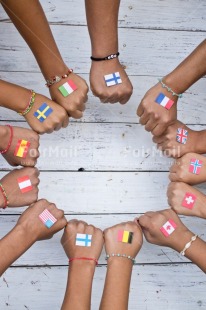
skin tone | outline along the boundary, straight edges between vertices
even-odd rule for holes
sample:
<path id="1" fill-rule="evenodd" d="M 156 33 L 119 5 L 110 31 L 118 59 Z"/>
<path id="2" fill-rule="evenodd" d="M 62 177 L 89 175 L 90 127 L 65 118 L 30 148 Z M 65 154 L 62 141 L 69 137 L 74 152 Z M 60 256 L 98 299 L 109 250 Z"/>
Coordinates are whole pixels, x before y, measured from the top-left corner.
<path id="1" fill-rule="evenodd" d="M 172 96 L 171 92 L 169 92 L 158 83 L 147 92 L 143 98 L 137 110 L 137 114 L 140 118 L 140 124 L 145 125 L 145 129 L 150 132 L 155 136 L 161 136 L 170 124 L 171 125 L 176 121 L 177 117 L 177 96 Z M 184 92 L 198 80 L 206 74 L 206 60 L 205 56 L 206 52 L 206 40 L 204 40 L 187 58 L 170 73 L 163 78 L 163 82 L 168 86 L 175 92 L 179 94 Z M 175 102 L 173 106 L 169 111 L 159 105 L 155 103 L 155 100 L 160 93 L 164 94 Z"/>
<path id="2" fill-rule="evenodd" d="M 161 210 L 163 211 L 151 212 L 147 212 L 143 215 L 136 219 L 142 228 L 145 237 L 147 241 L 153 244 L 169 247 L 173 249 L 178 252 L 181 252 L 194 234 L 183 224 L 177 215 L 173 210 Z M 202 271 L 206 272 L 206 244 L 203 240 L 198 237 L 185 252 L 185 257 L 186 257 L 199 267 Z M 160 229 L 170 218 L 176 223 L 177 227 L 173 233 L 166 238 L 160 230 Z"/>
<path id="3" fill-rule="evenodd" d="M 31 167 L 36 165 L 39 154 L 38 147 L 39 149 L 39 135 L 33 131 L 29 129 L 25 129 L 20 127 L 12 127 L 13 129 L 13 137 L 11 145 L 6 153 L 2 154 L 2 155 L 11 166 L 19 166 L 17 165 L 26 166 L 31 166 Z M 5 150 L 7 147 L 10 139 L 11 133 L 10 128 L 7 126 L 0 126 L 0 150 Z M 18 157 L 14 155 L 15 150 L 18 142 L 20 140 L 25 140 L 30 142 L 30 146 L 25 158 Z"/>
<path id="4" fill-rule="evenodd" d="M 45 15 L 40 3 L 38 0 L 34 0 L 30 1 L 24 0 L 15 1 L 11 0 L 3 0 L 1 2 L 5 10 L 15 26 L 30 48 L 34 55 L 45 79 L 50 79 L 54 76 L 62 76 L 68 73 L 68 67 L 64 62 L 58 49 Z M 68 79 L 63 79 L 58 83 L 50 87 L 51 98 L 64 108 L 70 117 L 79 118 L 84 114 L 82 113 L 85 109 L 85 103 L 87 100 L 88 87 L 85 81 L 80 77 L 73 73 L 68 76 L 77 86 L 77 90 L 66 98 L 62 96 L 58 89 L 59 86 L 65 83 Z M 31 16 L 31 11 L 32 13 L 32 19 Z"/>
<path id="5" fill-rule="evenodd" d="M 8 197 L 9 203 L 8 207 L 21 207 L 30 205 L 38 200 L 38 186 L 40 181 L 39 178 L 39 172 L 37 168 L 26 167 L 19 169 L 15 169 L 3 177 L 0 181 L 3 186 Z M 21 192 L 17 179 L 23 177 L 28 176 L 31 182 L 32 186 L 32 190 L 29 191 L 24 193 Z M 2 193 L 0 193 L 0 208 L 3 208 L 5 204 L 4 199 Z"/>
<path id="6" fill-rule="evenodd" d="M 93 57 L 102 58 L 118 52 L 118 15 L 120 0 L 112 0 L 112 5 L 110 0 L 101 1 L 97 0 L 92 0 L 88 1 L 85 1 L 87 21 L 89 33 L 91 41 L 91 52 Z M 114 103 L 119 102 L 124 105 L 131 97 L 133 89 L 130 81 L 118 58 L 112 60 L 102 61 L 92 61 L 90 73 L 90 87 L 94 95 L 98 97 L 103 103 Z M 110 74 L 115 72 L 119 72 L 123 83 L 115 86 L 107 87 L 104 79 L 104 75 Z"/>
<path id="7" fill-rule="evenodd" d="M 15 226 L 5 237 L 0 240 L 0 253 L 4 253 L 4 255 L 0 255 L 0 277 L 4 273 L 9 266 L 14 262 L 24 253 L 37 241 L 52 238 L 54 234 L 64 228 L 67 222 L 64 216 L 64 212 L 58 209 L 54 204 L 42 199 L 37 202 L 28 208 L 20 217 Z M 49 229 L 40 221 L 39 216 L 46 208 L 57 220 L 57 222 Z"/>
<path id="8" fill-rule="evenodd" d="M 188 184 L 181 182 L 171 182 L 168 187 L 167 193 L 168 199 L 168 204 L 170 205 L 171 209 L 175 211 L 178 214 L 188 216 L 195 216 L 199 217 L 204 218 L 206 219 L 206 196 L 202 193 Z M 184 199 L 186 193 L 189 193 L 196 196 L 196 199 L 194 205 L 192 209 L 182 206 L 182 203 Z"/>
<path id="9" fill-rule="evenodd" d="M 191 185 L 194 185 L 202 183 L 206 181 L 206 159 L 204 156 L 194 153 L 188 153 L 183 156 L 175 161 L 173 165 L 171 166 L 170 171 L 169 177 L 170 181 L 175 182 L 183 182 L 187 183 Z M 202 166 L 198 175 L 190 172 L 189 171 L 190 162 L 192 158 L 203 161 L 202 162 Z"/>

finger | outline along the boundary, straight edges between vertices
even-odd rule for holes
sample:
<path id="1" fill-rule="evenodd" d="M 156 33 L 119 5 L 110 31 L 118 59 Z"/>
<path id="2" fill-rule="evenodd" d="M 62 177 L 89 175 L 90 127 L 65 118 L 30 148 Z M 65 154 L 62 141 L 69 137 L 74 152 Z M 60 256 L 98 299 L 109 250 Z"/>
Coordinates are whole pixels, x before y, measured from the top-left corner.
<path id="1" fill-rule="evenodd" d="M 175 173 L 170 173 L 169 175 L 169 179 L 171 182 L 175 182 L 178 181 L 177 174 Z"/>
<path id="2" fill-rule="evenodd" d="M 153 136 L 153 139 L 152 137 L 153 142 L 159 144 L 164 142 L 165 136 L 163 135 L 159 136 Z"/>
<path id="3" fill-rule="evenodd" d="M 72 117 L 76 119 L 78 119 L 82 118 L 83 114 L 84 113 L 78 110 L 70 112 L 69 113 L 71 116 Z"/>
<path id="4" fill-rule="evenodd" d="M 147 228 L 146 229 L 149 227 L 150 223 L 150 218 L 148 216 L 144 215 L 143 215 L 139 217 L 139 224 L 143 229 Z"/>
<path id="5" fill-rule="evenodd" d="M 139 120 L 139 122 L 141 125 L 145 125 L 147 123 L 149 119 L 149 115 L 145 113 L 143 113 Z"/>
<path id="6" fill-rule="evenodd" d="M 132 95 L 126 95 L 122 97 L 121 97 L 119 101 L 120 104 L 123 105 L 125 104 L 130 100 L 131 96 Z"/>
<path id="7" fill-rule="evenodd" d="M 57 131 L 61 129 L 62 127 L 62 123 L 58 123 L 55 127 L 54 130 Z"/>
<path id="8" fill-rule="evenodd" d="M 152 134 L 155 136 L 160 136 L 164 134 L 165 134 L 167 127 L 165 125 L 159 124 L 152 130 Z"/>
<path id="9" fill-rule="evenodd" d="M 141 116 L 144 112 L 144 110 L 141 103 L 140 103 L 137 109 L 137 114 L 140 118 Z"/>
<path id="10" fill-rule="evenodd" d="M 63 128 L 66 128 L 67 127 L 69 123 L 69 119 L 68 114 L 64 119 L 62 125 Z"/>
<path id="11" fill-rule="evenodd" d="M 171 173 L 176 173 L 178 168 L 179 168 L 178 161 L 175 161 L 172 165 L 169 170 Z"/>
<path id="12" fill-rule="evenodd" d="M 149 119 L 145 126 L 145 130 L 149 132 L 151 132 L 157 125 L 157 121 L 156 121 L 152 118 L 150 119 Z"/>

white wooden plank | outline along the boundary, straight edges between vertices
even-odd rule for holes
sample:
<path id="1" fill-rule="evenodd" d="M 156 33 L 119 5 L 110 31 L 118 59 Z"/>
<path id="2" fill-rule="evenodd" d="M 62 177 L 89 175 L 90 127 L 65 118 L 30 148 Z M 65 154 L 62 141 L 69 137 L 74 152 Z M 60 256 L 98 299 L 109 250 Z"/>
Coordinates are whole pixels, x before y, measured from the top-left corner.
<path id="1" fill-rule="evenodd" d="M 101 104 L 99 100 L 93 96 L 91 92 L 89 92 L 89 99 L 87 104 L 87 108 L 82 119 L 82 122 L 117 122 L 138 123 L 139 119 L 136 115 L 136 111 L 137 107 L 145 93 L 148 89 L 157 83 L 157 77 L 143 76 L 131 76 L 130 78 L 133 84 L 134 92 L 129 102 L 125 105 L 116 104 L 114 105 Z M 179 100 L 178 111 L 178 118 L 183 122 L 189 124 L 206 124 L 205 116 L 206 96 L 205 87 L 206 79 L 204 78 L 195 84 L 185 93 L 183 98 Z M 40 93 L 50 97 L 48 89 L 45 85 L 42 75 L 38 73 L 26 72 L 0 72 L 0 78 L 12 83 L 16 83 L 27 88 L 35 90 Z M 1 109 L 0 120 L 22 120 L 22 117 L 10 110 L 6 109 Z M 82 74 L 81 76 L 89 82 L 88 74 Z"/>
<path id="2" fill-rule="evenodd" d="M 203 309 L 206 307 L 205 284 L 205 275 L 196 267 L 192 265 L 167 265 L 161 266 L 158 265 L 154 266 L 135 266 L 133 269 L 132 280 L 130 290 L 129 310 L 135 310 L 139 309 L 144 310 L 164 309 L 171 310 L 190 310 Z M 65 290 L 67 278 L 67 267 L 54 267 L 50 268 L 10 268 L 0 280 L 1 298 L 1 310 L 12 309 L 10 310 L 29 309 L 35 310 L 44 309 L 60 310 Z M 106 267 L 97 267 L 93 283 L 92 306 L 91 310 L 98 310 L 106 272 Z"/>
<path id="3" fill-rule="evenodd" d="M 50 240 L 38 242 L 13 264 L 16 266 L 20 266 L 24 265 L 27 266 L 58 265 L 65 265 L 66 259 L 62 246 L 60 245 L 60 241 L 63 231 L 61 231 Z M 188 262 L 188 260 L 169 248 L 161 247 L 149 244 L 145 241 L 141 250 L 137 258 L 137 263 L 145 264 L 146 263 L 167 263 Z M 140 214 L 136 213 L 132 214 L 120 214 L 98 215 L 66 215 L 67 219 L 71 219 L 76 218 L 80 220 L 83 220 L 90 224 L 93 224 L 102 229 L 109 227 L 128 220 L 132 220 Z M 206 225 L 205 220 L 196 218 L 182 217 L 182 219 L 185 224 L 190 230 L 199 235 L 206 241 Z M 0 234 L 0 238 L 7 234 L 13 227 L 19 216 L 10 215 L 6 216 L 0 215 L 0 225 L 1 229 Z M 105 264 L 105 254 L 103 250 L 99 263 Z"/>
<path id="4" fill-rule="evenodd" d="M 205 39 L 205 32 L 199 32 L 196 33 L 183 31 L 178 31 L 178 37 L 176 32 L 172 31 L 166 31 L 134 29 L 122 29 L 120 33 L 120 44 L 119 50 L 121 54 L 121 59 L 126 66 L 127 70 L 130 75 L 155 75 L 163 76 L 171 70 L 193 50 L 199 43 Z M 75 72 L 88 73 L 90 65 L 90 42 L 86 26 L 75 26 L 53 25 L 52 30 L 63 57 L 68 66 L 72 67 Z M 33 56 L 26 44 L 17 32 L 13 25 L 8 23 L 4 23 L 0 30 L 0 50 L 1 54 L 0 61 L 0 67 L 2 71 L 28 71 L 39 72 L 39 69 Z M 64 38 L 70 38 L 70 44 L 68 48 L 68 41 Z"/>
<path id="5" fill-rule="evenodd" d="M 119 27 L 146 28 L 168 29 L 187 30 L 201 30 L 205 31 L 205 23 L 206 21 L 204 13 L 206 5 L 204 0 L 199 0 L 195 1 L 191 0 L 184 1 L 178 0 L 169 1 L 165 0 L 145 0 L 144 2 L 140 3 L 134 0 L 127 0 L 121 2 L 119 18 Z M 51 1 L 45 0 L 40 2 L 50 23 L 70 25 L 72 24 L 77 25 L 85 25 L 86 23 L 84 4 L 83 0 L 75 1 L 77 0 L 60 0 L 62 1 L 54 0 Z M 0 12 L 0 21 L 8 21 L 8 18 L 1 7 Z"/>

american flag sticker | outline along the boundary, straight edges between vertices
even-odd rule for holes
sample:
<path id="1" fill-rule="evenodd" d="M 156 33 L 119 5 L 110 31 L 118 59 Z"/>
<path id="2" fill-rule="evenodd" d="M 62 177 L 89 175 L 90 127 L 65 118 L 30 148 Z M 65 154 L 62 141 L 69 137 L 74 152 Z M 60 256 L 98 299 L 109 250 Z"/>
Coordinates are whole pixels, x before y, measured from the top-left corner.
<path id="1" fill-rule="evenodd" d="M 25 140 L 18 140 L 18 142 L 15 149 L 14 154 L 15 156 L 23 158 L 26 158 L 26 156 L 28 152 L 28 150 L 30 146 L 30 142 Z"/>
<path id="2" fill-rule="evenodd" d="M 133 232 L 126 231 L 122 230 L 119 230 L 118 233 L 118 242 L 129 243 L 131 244 L 132 242 L 133 236 Z"/>
<path id="3" fill-rule="evenodd" d="M 82 246 L 89 247 L 91 246 L 92 239 L 92 235 L 87 234 L 83 234 L 77 233 L 76 238 L 76 243 L 74 243 L 78 246 Z"/>
<path id="4" fill-rule="evenodd" d="M 51 228 L 55 223 L 57 220 L 46 208 L 39 216 L 39 218 L 42 222 L 47 228 Z"/>
<path id="5" fill-rule="evenodd" d="M 163 233 L 165 237 L 167 237 L 172 234 L 175 230 L 177 226 L 175 222 L 171 219 L 167 221 L 160 229 L 162 233 Z"/>
<path id="6" fill-rule="evenodd" d="M 31 181 L 28 176 L 23 176 L 25 177 L 21 177 L 17 179 L 18 184 L 20 189 L 22 193 L 25 193 L 31 191 L 33 187 L 32 186 Z"/>
<path id="7" fill-rule="evenodd" d="M 62 85 L 58 88 L 61 93 L 64 97 L 66 97 L 72 93 L 76 90 L 77 90 L 77 87 L 72 80 L 68 80 L 67 82 Z"/>
<path id="8" fill-rule="evenodd" d="M 118 72 L 114 72 L 116 73 L 109 74 L 104 76 L 105 81 L 107 86 L 109 87 L 114 85 L 121 84 L 122 82 L 120 75 L 120 73 Z"/>
<path id="9" fill-rule="evenodd" d="M 199 175 L 200 173 L 203 161 L 193 158 L 192 158 L 190 162 L 189 171 L 190 172 L 194 174 L 195 174 Z"/>
<path id="10" fill-rule="evenodd" d="M 194 194 L 190 193 L 186 193 L 182 202 L 182 206 L 187 208 L 189 209 L 193 209 L 195 202 L 197 197 Z"/>
<path id="11" fill-rule="evenodd" d="M 171 108 L 174 103 L 174 101 L 169 98 L 162 93 L 160 93 L 156 99 L 155 102 L 162 106 L 168 110 Z"/>
<path id="12" fill-rule="evenodd" d="M 186 144 L 188 136 L 188 131 L 182 128 L 178 128 L 177 130 L 176 141 L 182 144 Z"/>

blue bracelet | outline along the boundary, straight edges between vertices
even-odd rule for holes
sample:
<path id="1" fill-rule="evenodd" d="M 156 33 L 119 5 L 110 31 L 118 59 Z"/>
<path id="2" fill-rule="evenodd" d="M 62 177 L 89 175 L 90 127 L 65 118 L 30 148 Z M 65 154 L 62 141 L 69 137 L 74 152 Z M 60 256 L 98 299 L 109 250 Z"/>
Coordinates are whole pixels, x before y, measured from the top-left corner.
<path id="1" fill-rule="evenodd" d="M 172 93 L 173 96 L 177 96 L 178 98 L 182 98 L 183 96 L 183 94 L 178 94 L 175 92 L 169 87 L 164 83 L 162 78 L 158 78 L 158 80 L 161 84 L 163 88 L 166 88 L 168 92 Z"/>

